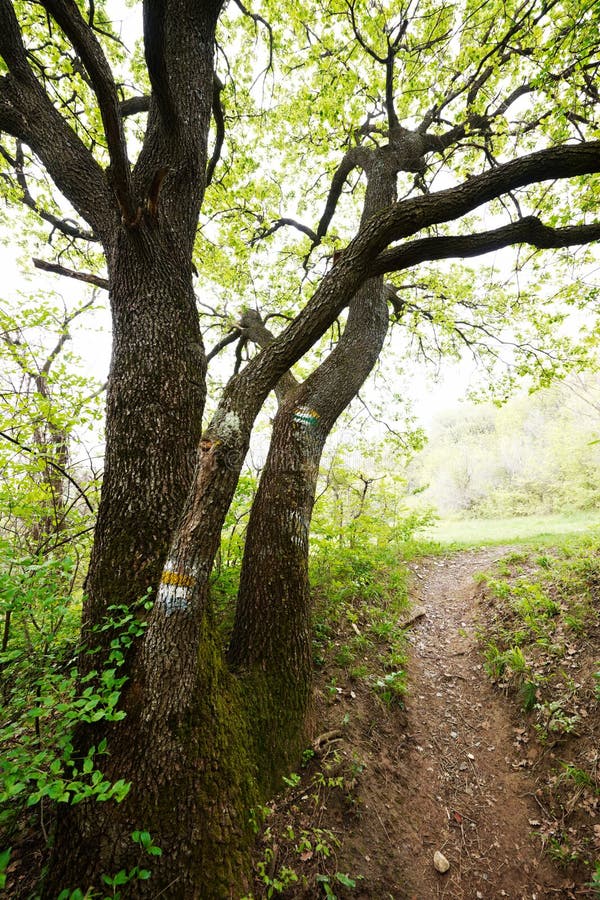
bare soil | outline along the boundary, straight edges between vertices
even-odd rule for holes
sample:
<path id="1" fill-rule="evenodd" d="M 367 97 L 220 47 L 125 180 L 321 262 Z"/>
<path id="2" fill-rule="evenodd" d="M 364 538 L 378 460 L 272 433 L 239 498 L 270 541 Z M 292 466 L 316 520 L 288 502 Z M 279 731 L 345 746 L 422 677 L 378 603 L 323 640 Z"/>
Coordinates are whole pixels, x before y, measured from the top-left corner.
<path id="1" fill-rule="evenodd" d="M 273 805 L 271 824 L 259 852 L 275 847 L 272 874 L 284 863 L 301 876 L 282 896 L 292 898 L 324 896 L 315 887 L 315 869 L 328 872 L 335 896 L 368 900 L 473 900 L 505 897 L 520 900 L 592 895 L 584 881 L 578 886 L 545 855 L 537 831 L 540 825 L 539 791 L 527 755 L 538 752 L 520 738 L 523 730 L 505 697 L 490 682 L 483 669 L 476 633 L 483 593 L 474 580 L 475 573 L 490 569 L 508 550 L 493 548 L 422 560 L 412 565 L 413 622 L 409 625 L 409 687 L 404 709 L 384 704 L 364 682 L 349 680 L 328 668 L 322 675 L 317 693 L 316 728 L 324 733 L 316 744 L 319 769 L 342 787 L 314 793 L 314 771 L 305 773 L 300 784 Z M 335 860 L 320 861 L 317 854 L 298 854 L 297 834 L 315 825 L 330 832 L 340 844 Z M 451 865 L 444 875 L 435 870 L 434 852 L 440 851 Z M 341 887 L 334 872 L 348 873 L 357 884 L 353 889 Z M 254 897 L 268 896 L 257 881 Z M 296 848 L 282 837 L 286 831 L 296 839 Z"/>
<path id="2" fill-rule="evenodd" d="M 504 897 L 529 899 L 560 895 L 565 878 L 541 854 L 541 846 L 531 823 L 539 820 L 540 811 L 535 800 L 536 787 L 529 772 L 522 770 L 522 759 L 509 709 L 484 675 L 475 635 L 479 595 L 472 576 L 503 556 L 500 549 L 464 553 L 416 567 L 413 595 L 426 614 L 411 636 L 413 650 L 410 668 L 410 696 L 408 706 L 408 742 L 397 794 L 404 821 L 399 853 L 407 880 L 401 897 L 489 898 Z M 433 868 L 433 851 L 440 850 L 450 862 L 450 869 L 443 876 Z"/>

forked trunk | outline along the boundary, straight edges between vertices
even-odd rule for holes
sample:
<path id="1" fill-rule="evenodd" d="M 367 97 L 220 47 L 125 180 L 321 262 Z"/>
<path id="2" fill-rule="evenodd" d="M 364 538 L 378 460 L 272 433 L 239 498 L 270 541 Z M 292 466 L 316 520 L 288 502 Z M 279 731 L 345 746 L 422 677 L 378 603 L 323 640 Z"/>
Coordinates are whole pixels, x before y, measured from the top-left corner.
<path id="1" fill-rule="evenodd" d="M 251 687 L 256 706 L 253 722 L 255 738 L 261 754 L 261 778 L 265 787 L 276 788 L 283 773 L 296 763 L 306 737 L 305 726 L 310 694 L 312 663 L 308 566 L 309 532 L 321 455 L 328 436 L 337 419 L 358 392 L 379 356 L 388 327 L 386 292 L 381 278 L 369 279 L 352 298 L 344 334 L 331 354 L 302 385 L 289 388 L 275 419 L 269 453 L 250 514 L 234 625 L 229 651 L 230 664 Z M 362 222 L 394 200 L 396 169 L 392 156 L 384 148 L 363 157 L 368 181 Z"/>
<path id="2" fill-rule="evenodd" d="M 252 770 L 239 697 L 239 689 L 222 665 L 207 616 L 200 616 L 193 628 L 173 629 L 174 617 L 166 615 L 151 623 L 147 643 L 136 641 L 125 668 L 131 674 L 121 703 L 128 716 L 106 732 L 106 723 L 80 729 L 75 739 L 82 752 L 107 735 L 110 754 L 96 761 L 109 780 L 125 779 L 133 785 L 123 804 L 92 802 L 60 807 L 55 843 L 61 854 L 54 854 L 43 896 L 54 899 L 62 889 L 101 887 L 101 878 L 138 864 L 154 872 L 149 882 L 135 883 L 135 897 L 165 891 L 169 897 L 230 897 L 230 886 L 244 869 L 237 846 L 243 847 L 246 839 L 242 833 L 230 845 L 226 837 L 230 818 L 237 830 L 242 816 L 228 812 L 230 804 L 248 809 L 252 800 L 241 779 Z M 107 616 L 119 619 L 119 613 L 106 610 L 113 604 L 131 605 L 159 582 L 176 525 L 191 486 L 197 457 L 204 393 L 204 359 L 189 265 L 183 265 L 170 245 L 165 246 L 155 231 L 126 232 L 112 271 L 115 336 L 108 392 L 107 460 L 95 543 L 86 586 L 84 670 L 101 668 L 112 632 L 97 631 Z M 130 836 L 135 829 L 149 830 L 162 850 L 162 856 L 144 860 Z M 229 501 L 226 496 L 223 511 L 214 503 L 217 535 Z M 185 704 L 173 705 L 173 697 L 186 679 Z"/>

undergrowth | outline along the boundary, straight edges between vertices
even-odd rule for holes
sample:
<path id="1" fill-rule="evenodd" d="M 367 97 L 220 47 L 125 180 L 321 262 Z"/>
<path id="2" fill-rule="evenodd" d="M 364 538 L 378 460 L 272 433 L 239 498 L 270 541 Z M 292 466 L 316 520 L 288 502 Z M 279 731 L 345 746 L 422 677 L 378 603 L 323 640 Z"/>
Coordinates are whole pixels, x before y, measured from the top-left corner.
<path id="1" fill-rule="evenodd" d="M 485 668 L 496 685 L 516 700 L 526 717 L 526 727 L 517 731 L 517 742 L 524 754 L 523 764 L 536 770 L 541 784 L 537 799 L 544 816 L 538 830 L 549 856 L 568 869 L 588 871 L 590 887 L 600 889 L 600 543 L 596 537 L 565 543 L 560 549 L 516 552 L 504 558 L 494 573 L 480 576 L 484 591 L 484 622 L 480 635 L 485 655 Z"/>
<path id="2" fill-rule="evenodd" d="M 142 597 L 139 610 L 113 606 L 98 631 L 98 644 L 110 644 L 107 664 L 95 667 L 82 679 L 78 674 L 83 555 L 74 562 L 67 555 L 17 556 L 8 541 L 0 544 L 0 613 L 4 621 L 0 647 L 0 682 L 5 716 L 0 731 L 0 884 L 25 897 L 45 859 L 57 803 L 122 801 L 130 787 L 122 779 L 111 784 L 102 773 L 107 741 L 91 748 L 85 759 L 75 758 L 71 736 L 80 722 L 117 721 L 125 714 L 118 707 L 124 680 L 122 665 L 128 647 L 144 630 L 143 608 L 152 604 Z M 335 704 L 344 683 L 369 692 L 388 710 L 401 710 L 405 688 L 406 661 L 402 622 L 407 610 L 407 561 L 424 550 L 415 540 L 415 533 L 430 517 L 395 513 L 391 525 L 365 513 L 355 517 L 342 529 L 316 517 L 312 538 L 311 571 L 314 599 L 313 651 L 316 668 L 327 673 L 327 701 Z M 351 809 L 358 801 L 357 788 L 363 761 L 337 752 L 333 736 L 307 751 L 302 769 L 288 777 L 286 801 L 301 810 L 298 820 L 287 822 L 284 833 L 276 833 L 268 818 L 261 824 L 265 810 L 256 814 L 262 856 L 256 862 L 258 897 L 280 894 L 307 879 L 308 896 L 333 898 L 351 890 L 356 879 L 335 865 L 341 837 L 318 826 L 318 810 L 334 796 Z M 213 593 L 225 645 L 234 607 L 243 548 L 244 505 L 250 502 L 254 486 L 249 478 L 230 513 L 212 582 Z M 104 881 L 115 897 L 135 889 L 135 882 L 151 875 L 141 862 L 131 870 L 105 874 Z"/>
<path id="3" fill-rule="evenodd" d="M 406 644 L 403 623 L 408 621 L 408 562 L 417 556 L 438 551 L 437 546 L 420 544 L 414 537 L 421 520 L 414 516 L 400 528 L 374 527 L 359 520 L 336 539 L 321 535 L 313 543 L 311 559 L 311 581 L 314 599 L 313 622 L 313 656 L 315 660 L 318 702 L 329 710 L 328 719 L 337 726 L 317 736 L 305 752 L 302 766 L 284 779 L 285 791 L 255 814 L 258 841 L 255 862 L 255 887 L 249 897 L 330 898 L 352 897 L 353 890 L 360 887 L 361 873 L 346 871 L 337 860 L 342 850 L 343 832 L 320 826 L 325 814 L 330 821 L 332 808 L 338 809 L 340 821 L 360 815 L 363 802 L 361 784 L 368 763 L 352 743 L 353 707 L 359 695 L 370 694 L 382 710 L 381 715 L 401 715 L 406 684 Z"/>
<path id="4" fill-rule="evenodd" d="M 12 848 L 21 844 L 31 832 L 40 832 L 48 842 L 56 803 L 122 801 L 130 788 L 123 778 L 111 783 L 103 774 L 103 760 L 107 752 L 107 741 L 103 738 L 83 756 L 74 750 L 73 733 L 80 723 L 115 722 L 125 715 L 117 706 L 125 679 L 121 671 L 127 650 L 145 628 L 135 609 L 118 606 L 109 607 L 104 623 L 95 630 L 99 641 L 108 635 L 109 646 L 102 668 L 91 668 L 83 677 L 79 676 L 77 634 L 81 606 L 73 591 L 73 567 L 69 557 L 60 559 L 49 556 L 45 558 L 23 557 L 11 560 L 11 567 L 0 574 L 0 605 L 4 614 L 4 642 L 0 655 L 0 685 L 4 714 L 0 732 L 0 836 L 3 846 L 0 855 L 0 887 L 6 886 L 6 873 L 12 861 Z M 146 597 L 140 603 L 140 609 L 149 605 Z"/>

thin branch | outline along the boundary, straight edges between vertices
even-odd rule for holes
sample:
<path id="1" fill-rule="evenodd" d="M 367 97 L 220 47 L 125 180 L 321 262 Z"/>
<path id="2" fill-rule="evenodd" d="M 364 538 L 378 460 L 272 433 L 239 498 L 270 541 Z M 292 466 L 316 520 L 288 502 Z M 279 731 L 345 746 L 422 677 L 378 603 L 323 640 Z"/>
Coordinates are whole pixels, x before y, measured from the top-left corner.
<path id="1" fill-rule="evenodd" d="M 18 440 L 5 432 L 0 431 L 0 437 L 10 442 L 18 447 L 20 451 L 28 453 L 44 460 L 49 465 L 56 470 L 74 486 L 88 507 L 92 515 L 95 511 L 85 492 L 77 482 L 65 469 L 50 458 L 46 454 L 40 453 L 34 449 L 22 443 Z"/>
<path id="2" fill-rule="evenodd" d="M 273 55 L 274 39 L 272 25 L 258 14 L 254 13 L 247 9 L 242 0 L 234 0 L 234 1 L 242 13 L 253 21 L 257 27 L 259 23 L 266 28 L 269 36 L 269 60 L 265 71 L 267 72 L 273 69 Z"/>
<path id="3" fill-rule="evenodd" d="M 319 239 L 316 232 L 309 227 L 291 218 L 284 217 L 279 219 L 269 228 L 262 229 L 251 239 L 250 244 L 252 246 L 264 239 L 270 236 L 280 229 L 287 226 L 292 227 L 309 237 L 313 243 L 313 247 L 319 243 Z"/>
<path id="4" fill-rule="evenodd" d="M 70 544 L 77 538 L 95 529 L 95 524 L 93 524 L 73 534 L 69 534 L 67 537 L 56 543 L 52 543 L 52 550 L 55 550 L 66 544 Z M 50 541 L 49 537 L 41 546 L 40 550 L 49 545 Z"/>
<path id="5" fill-rule="evenodd" d="M 87 283 L 104 290 L 109 290 L 109 283 L 108 279 L 89 273 L 81 272 L 70 269 L 61 265 L 45 261 L 38 258 L 32 258 L 34 265 L 38 269 L 74 279 L 82 282 Z"/>
<path id="6" fill-rule="evenodd" d="M 40 372 L 44 378 L 48 376 L 51 367 L 54 361 L 57 357 L 65 344 L 71 337 L 68 330 L 69 325 L 79 316 L 92 306 L 95 301 L 95 296 L 89 301 L 69 314 L 66 314 L 62 324 L 62 333 L 57 343 L 48 356 Z"/>
<path id="7" fill-rule="evenodd" d="M 67 219 L 61 219 L 48 211 L 41 208 L 30 192 L 24 170 L 24 156 L 21 142 L 17 141 L 17 157 L 12 157 L 5 148 L 0 145 L 0 154 L 13 167 L 18 184 L 22 192 L 21 202 L 37 214 L 40 218 L 53 226 L 57 230 L 69 237 L 96 243 L 98 239 L 96 235 L 81 228 L 76 224 Z"/>
<path id="8" fill-rule="evenodd" d="M 235 353 L 235 362 L 233 374 L 236 375 L 239 373 L 242 363 L 242 354 L 248 340 L 246 336 L 242 335 L 239 340 L 236 346 Z"/>
<path id="9" fill-rule="evenodd" d="M 503 36 L 486 52 L 473 73 L 455 89 L 448 90 L 440 102 L 434 105 L 425 115 L 418 128 L 418 132 L 425 133 L 434 121 L 438 120 L 443 109 L 462 94 L 467 93 L 467 106 L 474 103 L 481 89 L 497 69 L 498 65 L 485 65 L 495 54 L 500 53 L 499 64 L 501 66 L 508 62 L 517 51 L 512 48 L 507 49 L 511 39 L 524 25 L 528 16 L 533 8 L 531 4 L 524 3 L 518 11 L 521 17 L 513 19 L 510 26 Z M 544 9 L 546 13 L 558 0 L 549 0 Z M 537 23 L 543 14 L 535 18 L 533 24 Z M 455 77 L 457 80 L 461 73 L 457 73 Z M 514 102 L 515 97 L 509 101 Z"/>
<path id="10" fill-rule="evenodd" d="M 310 252 L 319 244 L 326 233 L 333 216 L 347 178 L 354 169 L 359 166 L 365 167 L 367 163 L 367 151 L 361 147 L 354 147 L 345 154 L 333 177 L 324 211 L 319 222 L 315 238 Z"/>
<path id="11" fill-rule="evenodd" d="M 108 387 L 108 381 L 106 381 L 101 385 L 99 386 L 97 390 L 94 391 L 86 397 L 82 405 L 84 406 L 91 401 L 106 391 Z"/>
<path id="12" fill-rule="evenodd" d="M 217 165 L 221 155 L 225 134 L 225 124 L 221 96 L 224 86 L 223 84 L 215 73 L 213 77 L 213 98 L 212 109 L 216 132 L 215 135 L 215 142 L 212 154 L 207 167 L 206 176 L 206 188 L 210 185 Z"/>
<path id="13" fill-rule="evenodd" d="M 348 9 L 350 17 L 350 21 L 354 35 L 356 39 L 364 51 L 376 61 L 382 65 L 385 65 L 387 61 L 386 57 L 381 57 L 366 41 L 359 30 L 355 15 L 355 1 L 346 0 L 346 5 Z"/>
<path id="14" fill-rule="evenodd" d="M 502 101 L 498 107 L 489 114 L 490 118 L 495 118 L 503 115 L 508 110 L 510 106 L 523 96 L 525 96 L 533 91 L 533 87 L 529 84 L 525 83 L 516 88 Z"/>
<path id="15" fill-rule="evenodd" d="M 389 128 L 391 132 L 400 125 L 399 120 L 396 112 L 394 100 L 394 74 L 395 60 L 402 40 L 407 30 L 409 22 L 406 17 L 398 26 L 398 31 L 392 42 L 388 36 L 388 54 L 385 62 L 386 76 L 386 104 Z"/>
<path id="16" fill-rule="evenodd" d="M 207 354 L 206 359 L 207 364 L 216 356 L 228 345 L 239 339 L 241 331 L 240 327 L 237 326 L 216 344 L 211 351 Z"/>

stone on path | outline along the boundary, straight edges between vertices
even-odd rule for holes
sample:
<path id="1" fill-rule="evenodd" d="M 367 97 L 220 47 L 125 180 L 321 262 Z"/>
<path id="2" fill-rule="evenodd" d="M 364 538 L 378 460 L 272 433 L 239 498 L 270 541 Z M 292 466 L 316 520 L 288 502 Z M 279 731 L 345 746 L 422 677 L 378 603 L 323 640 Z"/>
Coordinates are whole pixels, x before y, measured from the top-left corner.
<path id="1" fill-rule="evenodd" d="M 450 864 L 446 857 L 439 851 L 435 851 L 433 859 L 435 869 L 442 874 L 448 871 L 450 867 Z"/>

